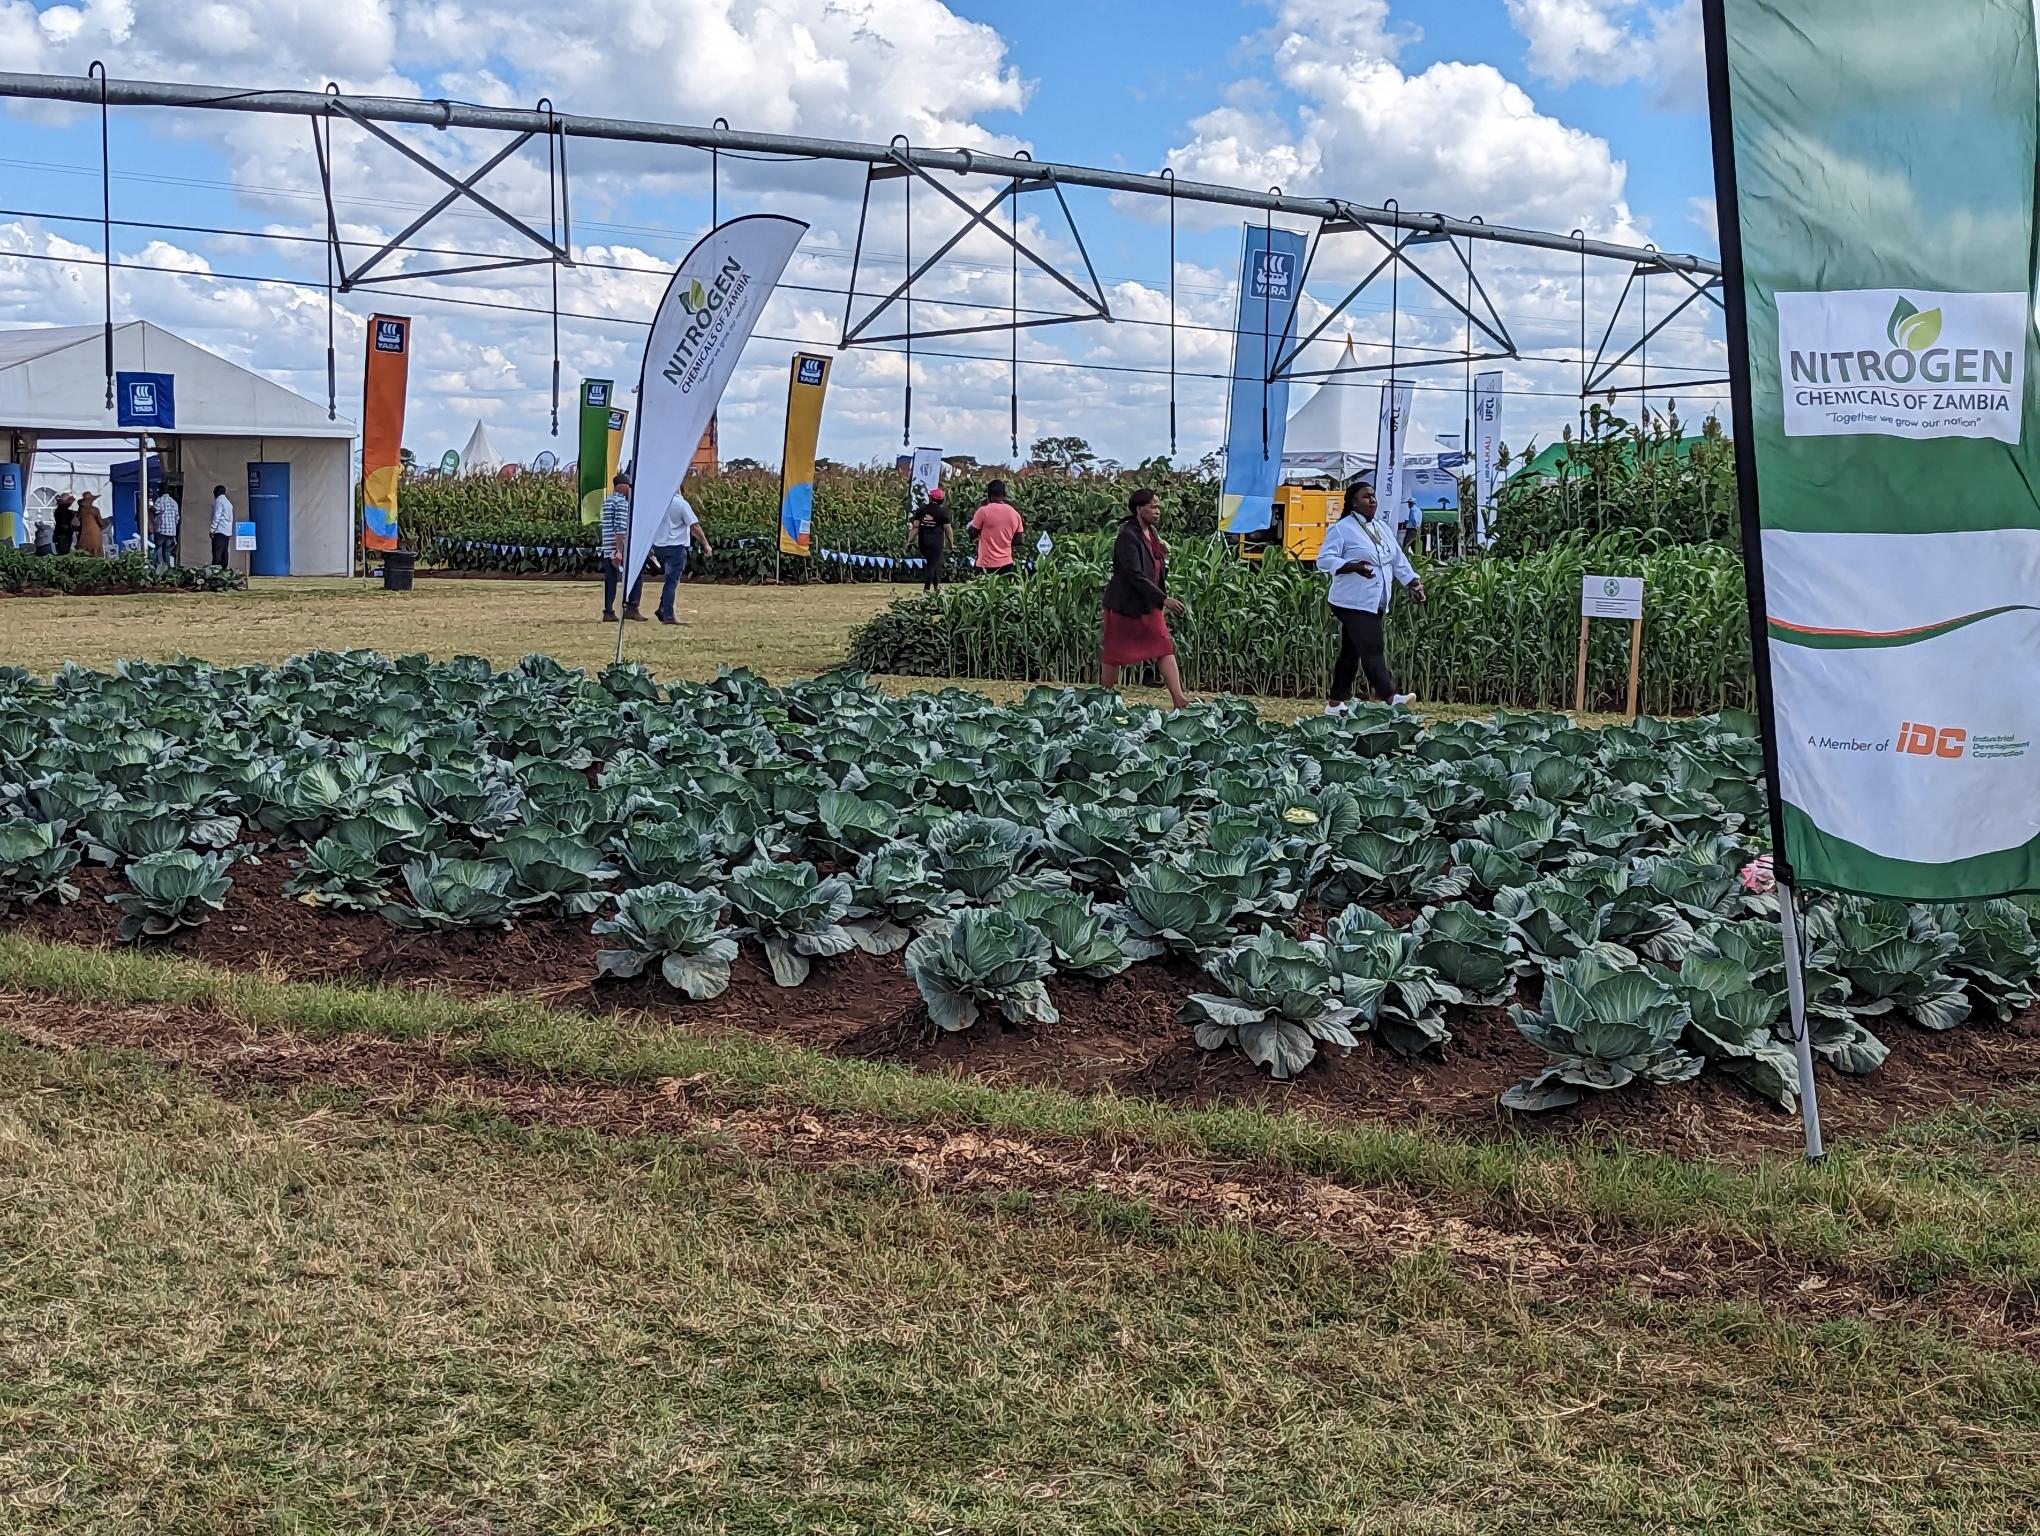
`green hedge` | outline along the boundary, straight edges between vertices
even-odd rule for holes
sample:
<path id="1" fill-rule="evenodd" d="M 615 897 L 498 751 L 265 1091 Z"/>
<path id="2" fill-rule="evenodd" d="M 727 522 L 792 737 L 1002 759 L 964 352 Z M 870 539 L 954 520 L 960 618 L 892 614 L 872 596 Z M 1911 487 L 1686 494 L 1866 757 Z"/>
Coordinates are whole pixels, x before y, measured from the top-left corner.
<path id="1" fill-rule="evenodd" d="M 1645 713 L 1680 714 L 1750 706 L 1752 693 L 1741 560 L 1720 546 L 1665 545 L 1618 533 L 1592 541 L 1570 540 L 1532 557 L 1421 564 L 1430 603 L 1398 602 L 1389 624 L 1389 659 L 1400 683 L 1426 700 L 1520 708 L 1570 708 L 1579 631 L 1580 576 L 1588 572 L 1644 576 L 1647 598 L 1640 703 Z M 1036 573 L 1009 581 L 973 583 L 934 597 L 896 603 L 853 635 L 849 661 L 864 670 L 922 676 L 1079 682 L 1097 679 L 1100 603 L 1109 554 L 1101 538 L 1061 544 Z M 1305 698 L 1326 692 L 1338 642 L 1326 601 L 1326 579 L 1309 566 L 1279 558 L 1241 562 L 1218 539 L 1175 537 L 1169 585 L 1189 610 L 1170 624 L 1187 687 Z M 1618 710 L 1626 692 L 1628 626 L 1601 622 L 1590 632 L 1589 708 Z"/>

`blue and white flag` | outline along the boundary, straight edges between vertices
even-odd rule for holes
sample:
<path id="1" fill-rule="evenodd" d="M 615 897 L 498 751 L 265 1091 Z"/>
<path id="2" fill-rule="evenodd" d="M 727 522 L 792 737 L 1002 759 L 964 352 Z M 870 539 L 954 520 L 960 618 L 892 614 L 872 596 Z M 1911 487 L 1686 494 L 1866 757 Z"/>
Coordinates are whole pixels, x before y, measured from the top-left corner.
<path id="1" fill-rule="evenodd" d="M 1492 508 L 1498 480 L 1502 372 L 1494 371 L 1479 375 L 1475 378 L 1473 407 L 1476 492 L 1476 540 L 1482 547 L 1492 543 Z"/>
<path id="2" fill-rule="evenodd" d="M 1404 504 L 1408 499 L 1403 470 L 1414 386 L 1410 381 L 1385 383 L 1381 388 L 1374 486 L 1381 511 L 1391 526 L 1407 521 L 1412 510 Z"/>
<path id="3" fill-rule="evenodd" d="M 1286 347 L 1302 285 L 1306 238 L 1301 233 L 1249 223 L 1245 231 L 1229 400 L 1224 479 L 1221 491 L 1219 522 L 1222 532 L 1237 534 L 1266 530 L 1272 522 L 1273 495 L 1279 481 L 1289 396 L 1289 380 L 1270 378 Z"/>

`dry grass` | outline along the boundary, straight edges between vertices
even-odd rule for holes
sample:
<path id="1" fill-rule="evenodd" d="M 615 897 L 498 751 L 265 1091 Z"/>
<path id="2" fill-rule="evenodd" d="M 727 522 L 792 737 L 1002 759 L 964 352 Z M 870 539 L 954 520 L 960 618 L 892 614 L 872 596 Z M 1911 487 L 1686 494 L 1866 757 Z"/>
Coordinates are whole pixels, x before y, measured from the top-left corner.
<path id="1" fill-rule="evenodd" d="M 657 1532 L 1288 1533 L 1976 1532 L 2025 1529 L 2038 1383 L 2031 1364 L 1916 1329 L 1791 1323 L 1752 1308 L 1530 1297 L 1505 1284 L 1469 1288 L 1430 1255 L 1368 1270 L 1307 1243 L 1277 1244 L 1231 1228 L 1173 1227 L 1122 1201 L 929 1198 L 881 1171 L 823 1172 L 755 1162 L 714 1143 L 519 1128 L 477 1111 L 426 1104 L 395 1120 L 318 1089 L 230 1102 L 125 1057 L 44 1055 L 0 1042 L 0 1527 L 36 1532 Z"/>
<path id="2" fill-rule="evenodd" d="M 45 673 L 70 662 L 102 669 L 121 659 L 166 659 L 185 654 L 221 663 L 274 662 L 311 649 L 371 648 L 394 654 L 423 651 L 441 659 L 467 653 L 507 664 L 536 651 L 596 671 L 614 658 L 615 626 L 600 624 L 600 584 L 590 581 L 489 581 L 425 577 L 409 595 L 384 593 L 378 582 L 343 579 L 263 579 L 245 593 L 10 599 L 0 602 L 6 661 Z M 820 673 L 843 663 L 852 630 L 889 603 L 919 589 L 880 583 L 787 586 L 685 585 L 679 606 L 685 625 L 670 628 L 651 621 L 627 625 L 626 657 L 644 663 L 662 678 L 712 676 L 719 666 L 746 666 L 776 682 Z M 1011 702 L 1035 684 L 977 680 L 961 685 L 997 700 Z M 1285 720 L 1320 709 L 1318 700 L 1263 700 L 1263 713 Z M 941 688 L 943 679 L 882 676 L 875 681 L 894 692 Z M 1423 709 L 1435 717 L 1485 716 L 1487 708 L 1455 705 Z M 1128 697 L 1159 705 L 1167 698 L 1159 689 L 1131 688 Z M 1589 714 L 1584 721 L 1603 725 L 1618 717 Z"/>

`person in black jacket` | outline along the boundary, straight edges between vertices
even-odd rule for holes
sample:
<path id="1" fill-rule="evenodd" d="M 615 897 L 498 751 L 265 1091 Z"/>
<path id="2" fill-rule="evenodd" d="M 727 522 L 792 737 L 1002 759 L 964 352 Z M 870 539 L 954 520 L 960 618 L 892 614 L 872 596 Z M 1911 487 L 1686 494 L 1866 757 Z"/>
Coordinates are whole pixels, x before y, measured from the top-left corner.
<path id="1" fill-rule="evenodd" d="M 1131 493 L 1128 513 L 1120 526 L 1114 546 L 1112 572 L 1103 596 L 1102 684 L 1109 689 L 1116 685 L 1119 668 L 1157 662 L 1173 708 L 1182 708 L 1187 701 L 1165 615 L 1184 613 L 1183 603 L 1166 594 L 1166 548 L 1155 531 L 1162 510 L 1153 490 L 1143 488 Z"/>

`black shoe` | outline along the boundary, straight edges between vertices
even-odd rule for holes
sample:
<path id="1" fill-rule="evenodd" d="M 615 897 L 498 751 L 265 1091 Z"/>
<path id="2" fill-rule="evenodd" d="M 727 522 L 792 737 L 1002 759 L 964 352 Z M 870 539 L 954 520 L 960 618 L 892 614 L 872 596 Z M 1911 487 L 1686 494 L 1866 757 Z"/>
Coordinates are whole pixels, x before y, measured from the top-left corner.
<path id="1" fill-rule="evenodd" d="M 655 615 L 659 623 L 666 625 L 675 625 L 678 621 L 674 616 L 663 613 L 659 613 Z"/>
<path id="2" fill-rule="evenodd" d="M 637 607 L 626 607 L 623 612 L 624 619 L 630 621 L 643 622 L 645 617 Z"/>
<path id="3" fill-rule="evenodd" d="M 605 610 L 602 615 L 601 622 L 611 624 L 617 622 L 617 617 L 613 610 Z"/>

